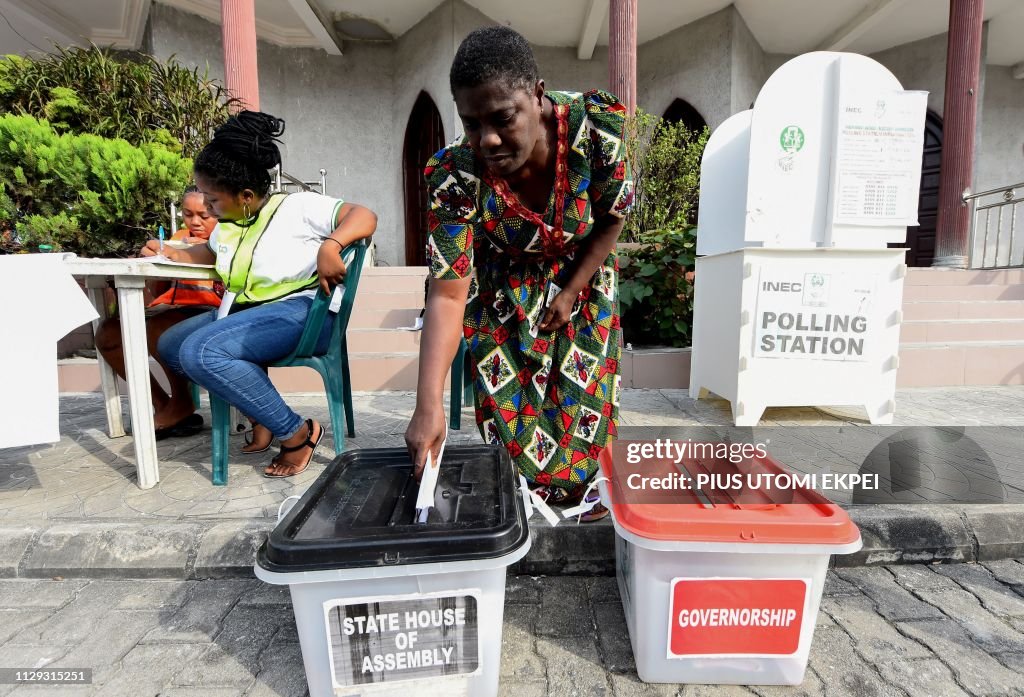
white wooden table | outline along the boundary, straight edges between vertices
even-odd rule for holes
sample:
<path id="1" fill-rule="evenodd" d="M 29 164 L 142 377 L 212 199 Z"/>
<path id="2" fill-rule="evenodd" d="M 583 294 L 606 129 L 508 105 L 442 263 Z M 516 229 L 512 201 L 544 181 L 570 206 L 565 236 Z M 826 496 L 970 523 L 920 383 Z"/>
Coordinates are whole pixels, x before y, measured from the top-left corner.
<path id="1" fill-rule="evenodd" d="M 184 266 L 151 262 L 145 259 L 103 259 L 68 257 L 64 260 L 73 276 L 85 279 L 88 295 L 101 318 L 93 323 L 95 329 L 106 315 L 103 290 L 112 277 L 117 293 L 125 361 L 130 413 L 133 433 L 139 487 L 146 490 L 159 483 L 159 474 L 154 425 L 145 319 L 144 290 L 147 281 L 155 279 L 216 279 L 217 275 L 213 267 Z M 109 435 L 113 438 L 125 435 L 116 377 L 109 365 L 98 355 L 101 382 L 106 409 Z"/>

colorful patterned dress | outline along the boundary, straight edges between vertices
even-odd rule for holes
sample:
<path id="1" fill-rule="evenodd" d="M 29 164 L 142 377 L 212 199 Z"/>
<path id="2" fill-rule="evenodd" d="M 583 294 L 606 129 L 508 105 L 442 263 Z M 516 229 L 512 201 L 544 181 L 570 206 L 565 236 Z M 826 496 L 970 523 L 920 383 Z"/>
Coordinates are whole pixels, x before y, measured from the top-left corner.
<path id="1" fill-rule="evenodd" d="M 485 441 L 505 445 L 521 472 L 532 482 L 569 489 L 586 481 L 597 469 L 597 456 L 617 430 L 620 378 L 620 328 L 617 297 L 617 257 L 611 253 L 580 294 L 567 325 L 555 333 L 538 330 L 549 302 L 572 273 L 569 263 L 597 220 L 625 217 L 634 199 L 622 141 L 625 108 L 610 93 L 595 91 L 584 93 L 546 92 L 553 105 L 559 127 L 555 185 L 543 216 L 526 208 L 504 182 L 476 161 L 465 138 L 438 152 L 425 167 L 431 202 L 427 255 L 435 279 L 461 279 L 476 271 L 464 317 L 464 333 L 472 356 L 477 422 Z"/>

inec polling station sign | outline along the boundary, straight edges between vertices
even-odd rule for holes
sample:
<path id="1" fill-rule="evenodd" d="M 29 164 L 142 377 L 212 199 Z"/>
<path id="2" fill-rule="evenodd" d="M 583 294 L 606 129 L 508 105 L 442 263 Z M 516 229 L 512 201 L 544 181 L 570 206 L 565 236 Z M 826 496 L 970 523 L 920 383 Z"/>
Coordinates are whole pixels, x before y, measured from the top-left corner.
<path id="1" fill-rule="evenodd" d="M 670 616 L 667 658 L 689 658 L 697 656 L 774 656 L 795 654 L 799 648 L 802 625 L 812 580 L 808 578 L 777 579 L 759 578 L 674 578 L 671 584 Z"/>
<path id="2" fill-rule="evenodd" d="M 761 267 L 757 290 L 753 355 L 760 358 L 848 361 L 866 361 L 871 359 L 873 326 L 872 302 L 877 280 L 875 274 L 813 270 L 804 265 L 773 264 Z"/>
<path id="3" fill-rule="evenodd" d="M 362 600 L 337 600 L 324 603 L 334 688 L 475 673 L 479 669 L 478 604 L 475 591 L 456 591 L 439 594 L 420 594 Z"/>

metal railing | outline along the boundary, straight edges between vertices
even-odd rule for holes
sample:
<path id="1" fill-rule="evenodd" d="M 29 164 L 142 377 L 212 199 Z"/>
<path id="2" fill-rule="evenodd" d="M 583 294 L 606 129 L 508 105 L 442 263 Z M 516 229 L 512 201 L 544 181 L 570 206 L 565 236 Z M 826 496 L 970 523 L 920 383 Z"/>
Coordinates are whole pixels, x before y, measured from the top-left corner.
<path id="1" fill-rule="evenodd" d="M 1015 233 L 1018 220 L 1018 205 L 1024 202 L 1024 182 L 964 196 L 964 203 L 971 206 L 972 220 L 970 242 L 970 268 L 983 268 L 987 269 L 1019 267 L 1024 266 L 1024 239 Z"/>
<path id="2" fill-rule="evenodd" d="M 306 191 L 314 191 L 322 194 L 326 194 L 326 170 L 322 168 L 319 171 L 320 177 L 319 181 L 303 181 L 285 172 L 283 172 L 280 165 L 275 167 L 273 178 L 273 191 L 293 191 L 297 190 Z"/>

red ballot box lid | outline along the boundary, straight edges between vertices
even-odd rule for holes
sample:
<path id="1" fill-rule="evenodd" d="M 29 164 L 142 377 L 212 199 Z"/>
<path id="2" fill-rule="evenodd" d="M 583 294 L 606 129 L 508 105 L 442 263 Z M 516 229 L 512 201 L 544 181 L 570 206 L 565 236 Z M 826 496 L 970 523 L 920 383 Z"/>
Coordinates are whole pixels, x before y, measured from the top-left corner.
<path id="1" fill-rule="evenodd" d="M 791 473 L 770 457 L 752 457 L 736 464 L 723 457 L 656 461 L 646 460 L 640 468 L 625 460 L 625 441 L 618 441 L 603 450 L 599 458 L 602 475 L 610 480 L 606 483 L 607 501 L 618 526 L 635 535 L 651 540 L 676 542 L 716 542 L 768 544 L 847 545 L 860 540 L 859 530 L 844 510 L 813 489 L 790 486 L 758 488 L 744 487 L 743 483 L 786 482 Z M 642 482 L 638 477 L 676 485 L 665 489 L 639 489 Z M 681 487 L 679 474 L 687 476 L 692 487 L 700 480 L 706 485 L 698 489 Z"/>

